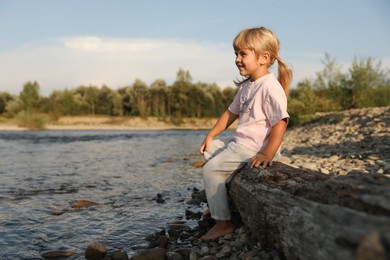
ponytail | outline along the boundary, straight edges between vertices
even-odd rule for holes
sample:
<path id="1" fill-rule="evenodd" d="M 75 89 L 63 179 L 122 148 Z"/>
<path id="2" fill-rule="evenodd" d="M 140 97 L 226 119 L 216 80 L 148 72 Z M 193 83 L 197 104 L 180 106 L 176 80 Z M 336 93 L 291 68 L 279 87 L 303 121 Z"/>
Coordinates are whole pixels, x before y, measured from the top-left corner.
<path id="1" fill-rule="evenodd" d="M 285 92 L 286 96 L 288 96 L 289 87 L 292 81 L 293 76 L 292 71 L 288 65 L 283 62 L 279 56 L 278 56 L 275 58 L 278 62 L 278 80 L 282 86 Z"/>

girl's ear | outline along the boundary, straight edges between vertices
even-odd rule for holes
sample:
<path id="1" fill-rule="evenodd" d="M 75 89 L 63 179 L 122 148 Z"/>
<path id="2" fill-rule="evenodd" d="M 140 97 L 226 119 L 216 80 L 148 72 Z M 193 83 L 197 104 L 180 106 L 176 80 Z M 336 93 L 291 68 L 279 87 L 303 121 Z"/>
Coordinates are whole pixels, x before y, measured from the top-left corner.
<path id="1" fill-rule="evenodd" d="M 270 62 L 271 58 L 269 53 L 268 52 L 264 52 L 260 55 L 259 59 L 260 65 L 270 64 Z"/>

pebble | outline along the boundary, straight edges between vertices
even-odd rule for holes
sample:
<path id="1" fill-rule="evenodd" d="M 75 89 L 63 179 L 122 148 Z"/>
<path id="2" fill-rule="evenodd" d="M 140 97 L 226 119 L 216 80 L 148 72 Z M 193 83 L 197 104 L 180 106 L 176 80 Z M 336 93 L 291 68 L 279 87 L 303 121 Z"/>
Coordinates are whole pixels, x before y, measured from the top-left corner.
<path id="1" fill-rule="evenodd" d="M 209 247 L 206 246 L 202 246 L 201 250 L 201 254 L 204 255 L 208 255 L 210 251 Z"/>
<path id="2" fill-rule="evenodd" d="M 329 163 L 330 162 L 334 162 L 338 160 L 339 160 L 339 156 L 335 155 L 334 155 L 328 158 Z"/>
<path id="3" fill-rule="evenodd" d="M 309 162 L 304 163 L 302 164 L 302 168 L 305 168 L 316 171 L 317 170 L 318 170 L 317 164 L 315 163 Z"/>

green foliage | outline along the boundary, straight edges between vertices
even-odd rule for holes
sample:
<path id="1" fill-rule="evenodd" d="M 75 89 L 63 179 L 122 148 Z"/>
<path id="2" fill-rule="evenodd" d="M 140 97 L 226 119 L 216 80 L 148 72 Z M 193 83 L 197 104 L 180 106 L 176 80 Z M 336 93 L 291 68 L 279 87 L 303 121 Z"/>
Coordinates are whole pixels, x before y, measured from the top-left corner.
<path id="1" fill-rule="evenodd" d="M 297 88 L 291 90 L 289 100 L 290 126 L 311 120 L 316 112 L 322 112 L 337 111 L 354 108 L 359 108 L 381 106 L 390 106 L 390 80 L 389 71 L 382 70 L 380 62 L 375 63 L 371 58 L 361 59 L 355 59 L 352 63 L 351 67 L 347 73 L 341 73 L 341 66 L 337 65 L 336 61 L 327 54 L 325 56 L 324 67 L 322 71 L 318 72 L 315 80 L 306 80 L 299 82 Z"/>
<path id="2" fill-rule="evenodd" d="M 350 91 L 352 95 L 351 99 L 351 103 L 352 107 L 361 108 L 373 106 L 381 104 L 389 104 L 389 90 L 390 86 L 389 73 L 381 69 L 381 63 L 379 62 L 375 64 L 371 57 L 366 59 L 355 59 L 352 64 L 351 68 L 349 70 L 349 77 L 346 86 Z"/>
<path id="3" fill-rule="evenodd" d="M 226 109 L 230 104 L 233 100 L 238 90 L 238 88 L 226 87 L 228 88 L 223 89 L 222 93 L 223 107 Z"/>
<path id="4" fill-rule="evenodd" d="M 80 86 L 73 91 L 74 95 L 78 96 L 79 103 L 82 104 L 82 108 L 79 108 L 82 110 L 79 110 L 78 114 L 89 114 L 96 115 L 97 99 L 99 93 L 99 89 L 97 87 L 93 86 Z"/>
<path id="5" fill-rule="evenodd" d="M 76 115 L 87 111 L 87 105 L 79 94 L 67 89 L 63 91 L 55 91 L 51 94 L 49 98 L 49 102 L 51 105 L 51 110 L 45 111 L 55 116 L 66 115 Z"/>
<path id="6" fill-rule="evenodd" d="M 188 70 L 186 71 L 182 69 L 179 69 L 177 73 L 176 83 L 177 82 L 191 83 L 192 81 L 192 76 L 191 76 L 189 71 Z"/>
<path id="7" fill-rule="evenodd" d="M 16 98 L 8 102 L 6 106 L 6 115 L 9 117 L 13 117 L 21 111 L 23 110 L 23 105 L 19 97 Z"/>
<path id="8" fill-rule="evenodd" d="M 8 103 L 13 100 L 14 100 L 14 97 L 8 93 L 4 92 L 0 92 L 0 114 L 2 114 L 6 112 L 6 108 Z"/>
<path id="9" fill-rule="evenodd" d="M 40 98 L 40 88 L 37 82 L 28 82 L 23 86 L 23 90 L 20 93 L 19 97 L 24 107 L 27 111 L 33 111 L 37 109 Z"/>
<path id="10" fill-rule="evenodd" d="M 157 117 L 162 118 L 166 117 L 169 112 L 168 109 L 169 95 L 170 95 L 165 81 L 163 80 L 156 80 L 151 84 L 150 91 L 150 109 L 151 115 Z"/>
<path id="11" fill-rule="evenodd" d="M 133 95 L 132 100 L 133 100 L 133 104 L 132 104 L 134 108 L 133 110 L 133 114 L 136 115 L 143 117 L 147 117 L 149 115 L 150 111 L 150 105 L 149 107 L 150 101 L 150 93 L 147 85 L 142 81 L 138 79 L 134 82 L 134 83 L 131 89 L 131 94 Z"/>
<path id="12" fill-rule="evenodd" d="M 42 113 L 37 113 L 29 111 L 21 111 L 16 115 L 15 120 L 18 126 L 30 129 L 31 130 L 37 130 L 44 129 L 45 124 L 47 123 L 49 119 L 47 115 Z"/>

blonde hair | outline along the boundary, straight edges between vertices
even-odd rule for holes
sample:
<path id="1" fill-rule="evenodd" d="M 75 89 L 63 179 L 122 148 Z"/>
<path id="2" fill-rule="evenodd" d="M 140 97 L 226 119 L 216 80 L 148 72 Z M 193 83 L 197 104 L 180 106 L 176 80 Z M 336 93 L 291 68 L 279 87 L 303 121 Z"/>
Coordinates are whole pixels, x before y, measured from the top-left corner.
<path id="1" fill-rule="evenodd" d="M 282 86 L 287 96 L 289 86 L 292 80 L 292 72 L 288 65 L 283 62 L 280 58 L 278 54 L 280 47 L 279 41 L 275 35 L 272 31 L 264 27 L 256 27 L 242 30 L 234 39 L 233 44 L 234 49 L 237 50 L 248 49 L 254 51 L 258 59 L 259 56 L 265 52 L 269 53 L 271 62 L 270 62 L 269 66 L 273 65 L 276 59 L 278 62 L 278 80 Z M 235 82 L 236 85 L 240 85 L 250 79 L 248 78 L 241 81 Z"/>

